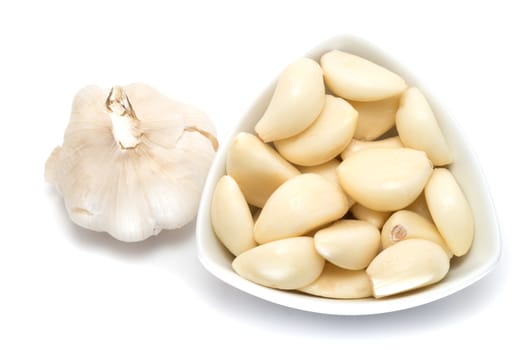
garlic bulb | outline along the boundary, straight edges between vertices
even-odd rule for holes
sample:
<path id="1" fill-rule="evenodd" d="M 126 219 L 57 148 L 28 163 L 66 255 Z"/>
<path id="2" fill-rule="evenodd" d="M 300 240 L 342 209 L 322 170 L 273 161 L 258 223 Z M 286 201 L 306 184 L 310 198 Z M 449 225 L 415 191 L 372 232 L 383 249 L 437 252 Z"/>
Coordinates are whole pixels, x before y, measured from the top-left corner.
<path id="1" fill-rule="evenodd" d="M 90 85 L 80 90 L 74 98 L 71 117 L 65 132 L 62 147 L 57 147 L 46 162 L 45 179 L 55 185 L 64 198 L 65 205 L 71 219 L 77 224 L 90 230 L 107 232 L 118 240 L 130 242 L 140 241 L 157 234 L 163 229 L 181 228 L 195 217 L 203 184 L 217 147 L 213 124 L 204 113 L 192 106 L 179 103 L 162 95 L 156 90 L 144 84 L 133 84 L 123 87 L 115 87 L 109 90 Z"/>

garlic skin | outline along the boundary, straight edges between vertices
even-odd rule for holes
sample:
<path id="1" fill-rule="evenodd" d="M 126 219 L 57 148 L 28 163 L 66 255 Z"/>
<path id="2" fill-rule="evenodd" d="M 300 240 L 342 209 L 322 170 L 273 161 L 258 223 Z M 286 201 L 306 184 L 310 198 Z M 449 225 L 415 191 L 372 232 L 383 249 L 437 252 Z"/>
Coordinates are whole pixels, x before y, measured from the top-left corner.
<path id="1" fill-rule="evenodd" d="M 94 86 L 88 86 L 80 90 L 74 98 L 70 120 L 64 134 L 63 145 L 53 151 L 46 163 L 45 179 L 54 185 L 64 198 L 64 202 L 70 218 L 78 225 L 94 231 L 107 232 L 116 239 L 127 242 L 142 241 L 164 229 L 177 229 L 189 223 L 196 215 L 202 188 L 217 146 L 213 124 L 203 112 L 192 106 L 179 103 L 164 96 L 151 87 L 140 83 L 110 90 Z"/>

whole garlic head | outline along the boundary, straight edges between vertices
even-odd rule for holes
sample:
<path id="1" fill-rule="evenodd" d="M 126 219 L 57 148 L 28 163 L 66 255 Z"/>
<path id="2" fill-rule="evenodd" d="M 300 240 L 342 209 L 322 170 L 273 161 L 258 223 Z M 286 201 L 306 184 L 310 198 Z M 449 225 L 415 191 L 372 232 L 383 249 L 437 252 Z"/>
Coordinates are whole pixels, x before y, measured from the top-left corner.
<path id="1" fill-rule="evenodd" d="M 163 229 L 173 229 L 181 227 L 190 222 L 196 215 L 203 184 L 217 147 L 214 126 L 204 113 L 192 106 L 179 103 L 164 96 L 154 89 L 144 84 L 134 84 L 105 90 L 95 86 L 84 87 L 74 98 L 71 117 L 65 132 L 62 147 L 57 147 L 46 162 L 45 179 L 55 185 L 64 198 L 65 205 L 70 217 L 76 224 L 94 231 L 105 231 L 118 240 L 130 242 L 140 241 L 157 234 Z"/>

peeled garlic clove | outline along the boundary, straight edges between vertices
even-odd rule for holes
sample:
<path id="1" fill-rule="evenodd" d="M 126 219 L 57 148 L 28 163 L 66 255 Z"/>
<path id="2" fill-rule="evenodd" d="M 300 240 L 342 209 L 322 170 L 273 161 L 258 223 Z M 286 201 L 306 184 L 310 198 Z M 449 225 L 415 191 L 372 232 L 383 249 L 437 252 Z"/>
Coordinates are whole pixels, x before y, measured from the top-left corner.
<path id="1" fill-rule="evenodd" d="M 211 222 L 215 233 L 220 240 L 228 250 L 236 256 L 247 250 L 257 246 L 253 238 L 253 219 L 248 205 L 242 193 L 235 180 L 229 176 L 223 176 L 218 182 L 213 195 L 211 207 Z"/>
<path id="2" fill-rule="evenodd" d="M 426 286 L 437 282 L 444 278 L 449 269 L 449 259 L 444 250 L 437 244 L 427 240 L 419 239 L 404 240 L 394 245 L 389 247 L 378 254 L 370 264 L 366 271 L 372 282 L 374 297 L 379 298 Z"/>
<path id="3" fill-rule="evenodd" d="M 81 89 L 74 98 L 70 120 L 65 132 L 62 146 L 54 150 L 46 165 L 46 180 L 54 184 L 63 197 L 66 208 L 73 222 L 90 230 L 107 232 L 118 240 L 129 242 L 142 241 L 164 229 L 176 229 L 189 223 L 196 215 L 202 188 L 217 145 L 214 135 L 214 126 L 205 114 L 197 108 L 177 102 L 144 84 L 134 84 L 126 86 L 107 89 L 91 86 Z"/>
<path id="4" fill-rule="evenodd" d="M 327 162 L 319 165 L 313 166 L 298 166 L 297 168 L 303 173 L 312 173 L 320 175 L 329 181 L 339 186 L 339 181 L 337 175 L 337 168 L 341 162 L 334 158 Z"/>
<path id="5" fill-rule="evenodd" d="M 391 214 L 391 212 L 384 212 L 372 210 L 363 206 L 360 204 L 355 204 L 350 210 L 350 211 L 356 219 L 368 222 L 377 228 L 380 229 L 384 224 Z"/>
<path id="6" fill-rule="evenodd" d="M 423 95 L 417 88 L 413 87 L 406 90 L 403 94 L 400 101 L 400 106 L 396 115 L 396 127 L 403 143 L 407 147 L 419 150 L 425 151 L 435 166 L 449 165 L 452 161 L 452 156 L 446 141 L 438 124 L 433 112 L 426 99 Z"/>
<path id="7" fill-rule="evenodd" d="M 287 181 L 278 188 L 270 197 L 263 208 L 254 228 L 254 237 L 259 244 L 288 237 L 303 235 L 313 229 L 338 219 L 342 217 L 348 209 L 347 199 L 343 192 L 320 175 L 312 174 L 302 174 Z"/>
<path id="8" fill-rule="evenodd" d="M 381 241 L 383 249 L 387 248 L 392 245 L 403 240 L 417 238 L 428 240 L 434 242 L 442 247 L 449 258 L 453 255 L 447 246 L 444 240 L 433 223 L 427 219 L 413 212 L 406 210 L 400 210 L 391 215 L 390 217 L 383 226 L 381 234 Z"/>
<path id="9" fill-rule="evenodd" d="M 257 207 L 262 208 L 269 197 L 279 186 L 287 180 L 299 174 L 298 170 L 284 159 L 271 147 L 265 144 L 255 136 L 249 133 L 241 132 L 236 136 L 227 153 L 226 168 L 227 174 L 233 177 L 239 185 L 248 203 Z"/>
<path id="10" fill-rule="evenodd" d="M 471 247 L 474 235 L 474 223 L 472 211 L 463 193 L 455 179 L 449 170 L 442 168 L 433 170 L 433 174 L 425 188 L 425 197 L 433 220 L 447 245 L 454 255 L 459 256 L 465 255 Z"/>
<path id="11" fill-rule="evenodd" d="M 314 237 L 314 241 L 316 249 L 320 255 L 333 264 L 339 267 L 352 270 L 358 270 L 366 268 L 378 252 L 380 244 L 380 233 L 378 229 L 370 223 L 358 220 L 340 220 L 332 225 L 317 232 Z"/>
<path id="12" fill-rule="evenodd" d="M 306 129 L 300 133 L 292 137 L 280 140 L 275 142 L 275 146 L 278 152 L 286 159 L 295 164 L 305 166 L 310 166 L 319 165 L 331 160 L 340 154 L 350 142 L 355 130 L 357 119 L 357 113 L 354 109 L 347 101 L 327 94 L 322 112 L 314 122 Z"/>
<path id="13" fill-rule="evenodd" d="M 269 105 L 264 114 L 255 126 L 255 131 L 264 142 L 279 140 L 293 136 L 301 132 L 309 126 L 318 116 L 322 109 L 325 101 L 325 90 L 321 67 L 314 61 L 307 58 L 301 58 L 288 66 L 283 72 L 280 77 Z"/>
<path id="14" fill-rule="evenodd" d="M 358 112 L 358 120 L 354 138 L 361 140 L 372 140 L 376 139 L 391 129 L 395 124 L 395 116 L 399 106 L 400 95 L 398 95 L 390 98 L 378 101 L 367 102 L 349 101 Z"/>
<path id="15" fill-rule="evenodd" d="M 335 158 L 321 165 L 311 166 L 298 166 L 297 168 L 303 173 L 312 173 L 320 175 L 329 181 L 334 184 L 346 195 L 339 182 L 337 174 L 337 168 L 341 162 Z M 349 207 L 354 206 L 355 202 L 352 198 L 347 196 Z"/>
<path id="16" fill-rule="evenodd" d="M 350 157 L 343 161 L 338 168 L 338 175 L 341 185 L 349 195 L 362 205 L 370 209 L 378 211 L 393 211 L 401 209 L 410 204 L 415 200 L 423 189 L 432 172 L 432 165 L 424 152 L 414 150 L 406 148 L 394 149 L 379 149 L 373 148 L 353 153 Z"/>
<path id="17" fill-rule="evenodd" d="M 414 212 L 423 217 L 431 221 L 432 221 L 432 218 L 429 211 L 425 198 L 424 192 L 422 192 L 415 201 L 405 208 L 405 210 L 408 210 Z"/>
<path id="18" fill-rule="evenodd" d="M 364 149 L 375 148 L 402 148 L 403 146 L 399 137 L 395 136 L 391 137 L 377 141 L 364 141 L 353 139 L 349 144 L 343 151 L 341 154 L 341 157 L 343 160 L 349 157 L 352 153 L 357 152 Z"/>
<path id="19" fill-rule="evenodd" d="M 315 281 L 299 290 L 305 293 L 328 298 L 341 299 L 349 299 L 366 298 L 372 296 L 372 288 L 370 280 L 364 269 L 355 271 L 343 269 L 326 262 L 323 272 Z"/>
<path id="20" fill-rule="evenodd" d="M 323 258 L 317 254 L 311 237 L 294 237 L 264 244 L 249 250 L 243 253 L 234 259 L 232 266 L 236 273 L 243 277 L 255 283 L 274 288 L 283 289 L 299 289 L 311 283 L 318 278 L 322 271 L 325 263 Z"/>
<path id="21" fill-rule="evenodd" d="M 385 99 L 400 94 L 406 87 L 406 83 L 401 77 L 385 68 L 365 59 L 355 55 L 336 50 L 334 50 L 324 54 L 321 58 L 321 66 L 323 70 L 325 81 L 330 90 L 340 97 L 356 101 L 375 101 Z"/>

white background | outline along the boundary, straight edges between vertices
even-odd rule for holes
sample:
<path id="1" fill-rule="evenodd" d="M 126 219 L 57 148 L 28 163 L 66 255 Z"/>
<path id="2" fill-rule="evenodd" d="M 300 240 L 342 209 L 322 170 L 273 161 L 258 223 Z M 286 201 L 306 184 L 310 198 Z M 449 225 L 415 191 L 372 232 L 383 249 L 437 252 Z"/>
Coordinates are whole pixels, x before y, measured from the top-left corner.
<path id="1" fill-rule="evenodd" d="M 342 342 L 348 347 L 389 348 L 459 348 L 463 345 L 503 346 L 515 342 L 526 343 L 523 322 L 528 307 L 526 286 L 528 246 L 526 223 L 527 174 L 528 23 L 525 8 L 510 2 L 393 2 L 362 1 L 280 2 L 171 2 L 99 1 L 73 2 L 45 1 L 0 3 L 0 177 L 1 228 L 0 233 L 0 349 L 156 349 L 208 347 L 257 348 L 309 346 L 330 349 Z M 180 100 L 198 105 L 209 113 L 216 124 L 221 141 L 257 94 L 291 61 L 326 38 L 343 33 L 358 35 L 383 49 L 423 79 L 456 118 L 480 158 L 494 198 L 502 228 L 503 252 L 499 266 L 479 283 L 443 300 L 410 310 L 369 317 L 334 317 L 292 310 L 260 300 L 229 287 L 211 276 L 197 261 L 193 223 L 181 231 L 165 232 L 140 244 L 122 244 L 102 234 L 85 231 L 69 222 L 60 197 L 43 179 L 44 162 L 52 148 L 61 143 L 73 95 L 84 85 L 95 83 L 105 86 L 143 81 Z"/>

